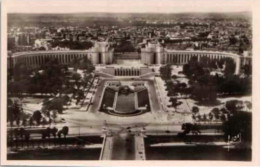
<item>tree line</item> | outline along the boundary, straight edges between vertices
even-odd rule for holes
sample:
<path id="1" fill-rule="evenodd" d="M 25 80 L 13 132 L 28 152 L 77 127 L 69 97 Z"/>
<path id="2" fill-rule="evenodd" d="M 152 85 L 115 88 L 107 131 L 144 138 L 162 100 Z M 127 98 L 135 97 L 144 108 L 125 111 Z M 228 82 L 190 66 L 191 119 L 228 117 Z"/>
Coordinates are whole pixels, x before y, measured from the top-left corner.
<path id="1" fill-rule="evenodd" d="M 251 76 L 250 67 L 246 66 L 246 70 L 243 77 L 234 74 L 236 64 L 234 62 L 231 58 L 226 58 L 222 60 L 216 61 L 211 61 L 206 58 L 202 58 L 202 60 L 198 61 L 197 57 L 193 57 L 188 63 L 183 66 L 183 73 L 189 80 L 189 84 L 183 83 L 177 83 L 173 84 L 172 79 L 176 79 L 178 77 L 171 75 L 172 68 L 171 63 L 161 67 L 160 70 L 161 77 L 166 83 L 166 88 L 168 91 L 168 96 L 175 96 L 179 93 L 190 97 L 200 102 L 205 103 L 213 103 L 216 101 L 217 95 L 222 96 L 229 96 L 236 95 L 242 96 L 251 94 L 252 77 Z M 217 73 L 212 75 L 211 71 L 221 69 L 222 75 Z"/>

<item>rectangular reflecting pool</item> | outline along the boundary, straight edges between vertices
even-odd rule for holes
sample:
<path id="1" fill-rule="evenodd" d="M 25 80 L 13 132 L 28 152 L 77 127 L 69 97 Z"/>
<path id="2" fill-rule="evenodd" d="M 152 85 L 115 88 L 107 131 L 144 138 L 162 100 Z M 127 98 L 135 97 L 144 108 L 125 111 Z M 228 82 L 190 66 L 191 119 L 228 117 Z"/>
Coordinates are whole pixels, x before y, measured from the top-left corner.
<path id="1" fill-rule="evenodd" d="M 136 110 L 135 107 L 135 102 L 134 97 L 135 93 L 130 93 L 126 95 L 124 94 L 119 94 L 118 97 L 116 105 L 116 109 L 114 109 L 122 113 L 130 113 L 135 111 Z"/>

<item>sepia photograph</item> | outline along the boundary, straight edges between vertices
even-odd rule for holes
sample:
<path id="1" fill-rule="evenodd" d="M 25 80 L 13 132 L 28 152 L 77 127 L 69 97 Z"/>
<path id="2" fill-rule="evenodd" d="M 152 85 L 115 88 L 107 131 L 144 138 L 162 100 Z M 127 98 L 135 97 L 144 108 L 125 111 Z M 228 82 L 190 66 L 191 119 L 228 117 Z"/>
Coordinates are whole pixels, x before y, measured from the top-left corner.
<path id="1" fill-rule="evenodd" d="M 253 155 L 259 142 L 252 139 L 260 134 L 253 131 L 253 115 L 257 116 L 252 95 L 254 78 L 260 77 L 253 75 L 254 42 L 253 29 L 253 1 L 229 0 L 220 0 L 216 3 L 203 0 L 164 0 L 160 1 L 152 0 L 91 0 L 87 1 L 53 0 L 42 1 L 38 0 L 5 0 L 2 4 L 2 30 L 1 83 L 1 153 L 6 163 L 30 165 L 40 160 L 43 166 L 45 162 L 60 161 L 60 165 L 68 165 L 66 161 L 95 161 L 98 165 L 104 161 L 120 160 L 125 161 L 135 160 L 144 163 L 151 161 L 158 161 L 162 164 L 166 161 L 182 161 L 185 166 L 185 161 L 221 161 L 247 163 L 255 161 Z"/>

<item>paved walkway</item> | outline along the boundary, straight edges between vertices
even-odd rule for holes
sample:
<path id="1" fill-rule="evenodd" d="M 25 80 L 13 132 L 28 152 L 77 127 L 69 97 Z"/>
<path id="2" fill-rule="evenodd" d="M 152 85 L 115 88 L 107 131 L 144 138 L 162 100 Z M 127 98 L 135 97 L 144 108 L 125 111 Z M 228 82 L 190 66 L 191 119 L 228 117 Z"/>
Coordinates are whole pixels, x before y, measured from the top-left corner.
<path id="1" fill-rule="evenodd" d="M 151 101 L 151 104 L 153 112 L 158 112 L 162 111 L 160 109 L 160 104 L 158 99 L 158 95 L 156 93 L 156 89 L 154 85 L 153 81 L 147 81 L 148 85 L 149 85 L 148 90 L 149 88 L 149 97 Z"/>
<path id="2" fill-rule="evenodd" d="M 104 137 L 102 148 L 100 156 L 100 159 L 98 160 L 111 160 L 112 158 L 112 151 L 113 145 L 112 147 L 113 143 L 113 137 Z"/>
<path id="3" fill-rule="evenodd" d="M 94 97 L 93 104 L 90 108 L 90 109 L 89 111 L 94 113 L 98 111 L 99 109 L 98 110 L 99 106 L 99 102 L 100 103 L 104 88 L 105 84 L 105 80 L 101 80 L 97 87 L 97 89 Z"/>
<path id="4" fill-rule="evenodd" d="M 134 136 L 130 134 L 126 133 L 120 133 L 122 134 L 115 135 L 111 137 L 108 137 L 104 138 L 104 140 L 100 158 L 100 160 L 135 160 L 135 153 L 134 140 Z"/>
<path id="5" fill-rule="evenodd" d="M 145 147 L 144 141 L 144 137 L 141 135 L 136 135 L 135 138 L 135 160 L 146 160 Z"/>
<path id="6" fill-rule="evenodd" d="M 112 156 L 112 160 L 135 160 L 135 154 L 134 143 L 134 139 L 133 135 L 125 133 L 122 134 L 114 136 L 113 141 L 113 147 Z"/>

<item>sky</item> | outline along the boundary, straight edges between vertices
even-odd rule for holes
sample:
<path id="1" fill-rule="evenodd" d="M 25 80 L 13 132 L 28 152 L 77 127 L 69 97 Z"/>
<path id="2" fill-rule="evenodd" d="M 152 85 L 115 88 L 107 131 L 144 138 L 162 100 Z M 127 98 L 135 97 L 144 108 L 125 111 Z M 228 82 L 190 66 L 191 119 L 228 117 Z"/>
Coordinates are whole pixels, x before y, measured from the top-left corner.
<path id="1" fill-rule="evenodd" d="M 251 5 L 250 0 L 72 0 L 21 0 L 9 0 L 4 2 L 7 8 L 9 13 L 71 13 L 94 12 L 121 13 L 171 13 L 194 12 L 230 12 L 251 11 Z"/>

